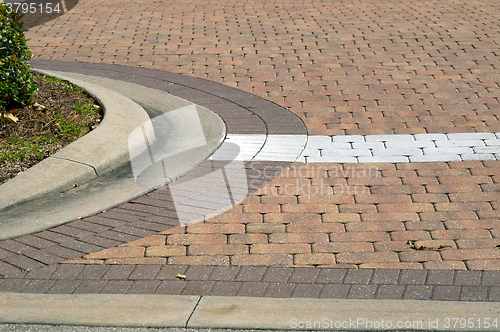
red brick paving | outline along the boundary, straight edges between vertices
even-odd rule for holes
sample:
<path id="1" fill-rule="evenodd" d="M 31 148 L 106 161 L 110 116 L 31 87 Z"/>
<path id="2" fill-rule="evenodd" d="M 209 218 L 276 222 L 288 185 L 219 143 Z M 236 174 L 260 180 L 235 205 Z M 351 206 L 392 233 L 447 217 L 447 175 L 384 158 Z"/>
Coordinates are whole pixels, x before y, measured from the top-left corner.
<path id="1" fill-rule="evenodd" d="M 496 19 L 500 13 L 500 4 L 494 0 L 457 2 L 451 0 L 416 2 L 390 0 L 376 1 L 229 1 L 218 3 L 191 1 L 114 1 L 103 6 L 101 1 L 83 0 L 70 13 L 27 32 L 31 49 L 43 59 L 119 64 L 162 70 L 206 79 L 249 92 L 288 108 L 304 121 L 310 135 L 377 134 L 403 134 L 500 131 L 499 72 L 496 55 L 499 32 Z M 98 247 L 89 245 L 85 252 L 94 252 L 77 262 L 105 264 L 171 264 L 322 266 L 403 269 L 500 270 L 500 249 L 494 246 L 500 242 L 499 161 L 471 162 L 389 164 L 365 165 L 310 165 L 298 164 L 235 208 L 202 224 L 175 228 L 104 252 L 95 252 Z M 415 240 L 434 240 L 452 247 L 432 250 L 414 250 L 406 242 Z M 31 262 L 18 261 L 16 266 L 30 267 Z M 73 252 L 66 254 L 69 259 L 77 258 Z M 121 243 L 129 241 L 120 236 Z"/>
<path id="2" fill-rule="evenodd" d="M 218 3 L 202 1 L 115 1 L 104 4 L 95 0 L 82 0 L 71 12 L 55 20 L 27 32 L 33 52 L 46 59 L 129 65 L 162 70 L 206 79 L 249 92 L 288 108 L 304 120 L 310 133 L 314 135 L 370 134 L 402 134 L 500 131 L 499 112 L 500 74 L 496 55 L 499 32 L 496 22 L 500 9 L 498 2 L 493 0 L 471 0 L 459 3 L 451 0 L 439 0 L 410 2 L 397 0 L 369 1 L 258 1 L 232 0 Z"/>
<path id="3" fill-rule="evenodd" d="M 500 250 L 496 245 L 500 244 L 500 220 L 481 217 L 483 212 L 490 213 L 498 210 L 492 203 L 500 201 L 500 193 L 482 190 L 481 185 L 495 182 L 491 178 L 498 173 L 500 162 L 493 162 L 392 164 L 368 165 L 309 164 L 295 163 L 280 176 L 247 198 L 237 207 L 212 219 L 185 227 L 178 226 L 156 235 L 99 252 L 68 262 L 79 263 L 89 260 L 96 264 L 148 263 L 153 257 L 166 259 L 166 264 L 196 264 L 227 265 L 349 267 L 360 268 L 409 269 L 497 270 L 500 265 Z M 351 194 L 335 194 L 336 180 L 329 186 L 323 184 L 331 179 L 339 179 L 351 190 Z M 460 174 L 463 185 L 440 184 L 442 178 L 449 179 L 451 174 Z M 387 187 L 393 188 L 399 182 L 400 193 L 379 194 Z M 425 178 L 425 183 L 420 185 L 403 185 L 407 180 Z M 479 173 L 489 173 L 490 176 L 474 176 Z M 419 241 L 413 246 L 407 242 Z M 358 185 L 363 188 L 356 191 Z"/>

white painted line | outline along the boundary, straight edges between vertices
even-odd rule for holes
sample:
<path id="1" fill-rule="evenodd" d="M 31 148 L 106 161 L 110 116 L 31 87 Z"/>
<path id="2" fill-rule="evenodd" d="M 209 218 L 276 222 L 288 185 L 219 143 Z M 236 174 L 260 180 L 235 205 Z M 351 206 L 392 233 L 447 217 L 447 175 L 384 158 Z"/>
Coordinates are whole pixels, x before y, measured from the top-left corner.
<path id="1" fill-rule="evenodd" d="M 442 162 L 468 160 L 499 160 L 500 152 L 500 133 L 452 133 L 448 134 L 385 135 L 367 135 L 323 136 L 288 135 L 227 135 L 227 141 L 240 145 L 240 153 L 237 159 L 248 161 L 277 161 L 317 163 L 363 163 L 386 162 L 390 163 L 403 162 Z"/>

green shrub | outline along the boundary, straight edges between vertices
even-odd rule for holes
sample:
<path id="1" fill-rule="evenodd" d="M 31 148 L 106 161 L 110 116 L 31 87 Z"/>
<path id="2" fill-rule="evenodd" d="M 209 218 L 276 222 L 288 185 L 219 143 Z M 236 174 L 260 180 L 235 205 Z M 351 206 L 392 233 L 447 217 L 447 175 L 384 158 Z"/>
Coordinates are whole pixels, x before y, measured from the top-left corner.
<path id="1" fill-rule="evenodd" d="M 25 105 L 29 103 L 33 94 L 36 90 L 34 79 L 28 60 L 33 57 L 32 53 L 27 45 L 22 24 L 19 20 L 22 16 L 13 12 L 8 14 L 8 9 L 4 4 L 0 3 L 0 112 L 4 112 L 16 106 Z"/>

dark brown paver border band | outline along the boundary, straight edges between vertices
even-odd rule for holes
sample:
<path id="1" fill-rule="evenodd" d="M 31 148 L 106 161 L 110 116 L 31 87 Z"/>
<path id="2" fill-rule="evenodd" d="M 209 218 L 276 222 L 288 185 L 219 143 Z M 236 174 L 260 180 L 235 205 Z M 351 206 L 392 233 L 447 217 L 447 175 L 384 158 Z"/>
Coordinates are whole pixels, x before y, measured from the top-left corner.
<path id="1" fill-rule="evenodd" d="M 407 270 L 344 269 L 314 268 L 261 267 L 159 265 L 91 265 L 57 264 L 39 268 L 0 280 L 0 292 L 11 292 L 55 294 L 152 294 L 175 295 L 269 297 L 282 298 L 327 298 L 350 299 L 394 299 L 456 301 L 500 301 L 500 271 Z M 180 280 L 176 278 L 177 273 L 185 275 L 188 280 Z"/>
<path id="2" fill-rule="evenodd" d="M 196 104 L 204 106 L 213 111 L 223 118 L 226 124 L 228 134 L 272 134 L 307 135 L 307 130 L 301 119 L 279 105 L 243 91 L 210 81 L 178 74 L 148 69 L 131 67 L 120 65 L 98 64 L 32 59 L 30 64 L 39 69 L 71 72 L 120 80 L 167 92 L 175 96 L 186 99 Z"/>
<path id="3" fill-rule="evenodd" d="M 63 261 L 139 239 L 174 226 L 175 218 L 157 217 L 168 210 L 144 197 L 96 216 L 77 221 L 29 236 L 0 242 L 0 292 L 9 292 L 74 294 L 78 293 L 216 295 L 231 296 L 377 299 L 407 299 L 469 301 L 500 301 L 500 271 L 407 270 L 307 268 L 291 267 L 141 265 L 92 265 L 58 264 Z M 118 79 L 158 89 L 189 100 L 215 111 L 226 121 L 229 133 L 306 134 L 306 129 L 297 117 L 279 106 L 247 93 L 215 83 L 195 78 L 153 70 L 113 65 L 37 60 L 31 62 L 39 69 L 58 70 Z M 239 107 L 242 118 L 234 117 L 235 106 Z M 187 280 L 180 280 L 175 277 L 179 273 L 186 275 Z M 259 120 L 252 119 L 256 114 Z"/>

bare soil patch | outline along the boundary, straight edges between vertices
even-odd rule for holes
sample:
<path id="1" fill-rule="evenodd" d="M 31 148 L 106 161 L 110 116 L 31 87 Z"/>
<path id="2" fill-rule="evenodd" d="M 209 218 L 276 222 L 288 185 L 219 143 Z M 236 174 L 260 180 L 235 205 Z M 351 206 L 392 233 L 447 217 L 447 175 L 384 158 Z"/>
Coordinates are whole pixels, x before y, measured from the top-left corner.
<path id="1" fill-rule="evenodd" d="M 36 164 L 97 127 L 102 118 L 102 111 L 99 104 L 82 90 L 64 81 L 36 74 L 35 82 L 38 89 L 33 98 L 33 103 L 28 107 L 9 110 L 5 114 L 11 114 L 16 121 L 0 121 L 0 184 L 3 183 Z"/>

